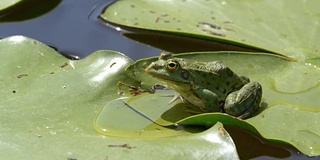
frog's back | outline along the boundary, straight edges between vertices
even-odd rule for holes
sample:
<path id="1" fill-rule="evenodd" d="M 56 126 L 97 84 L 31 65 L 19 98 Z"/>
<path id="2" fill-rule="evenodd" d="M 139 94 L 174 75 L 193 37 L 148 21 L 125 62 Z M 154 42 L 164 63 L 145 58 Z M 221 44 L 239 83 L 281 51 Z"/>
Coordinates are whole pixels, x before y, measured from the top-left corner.
<path id="1" fill-rule="evenodd" d="M 187 70 L 190 71 L 191 77 L 192 75 L 193 82 L 196 87 L 205 88 L 206 88 L 218 94 L 223 98 L 225 97 L 230 93 L 241 88 L 243 85 L 249 82 L 249 79 L 239 76 L 232 71 L 231 69 L 226 66 L 220 61 L 207 62 L 203 62 L 191 63 L 187 61 L 184 61 L 181 65 L 182 68 Z"/>

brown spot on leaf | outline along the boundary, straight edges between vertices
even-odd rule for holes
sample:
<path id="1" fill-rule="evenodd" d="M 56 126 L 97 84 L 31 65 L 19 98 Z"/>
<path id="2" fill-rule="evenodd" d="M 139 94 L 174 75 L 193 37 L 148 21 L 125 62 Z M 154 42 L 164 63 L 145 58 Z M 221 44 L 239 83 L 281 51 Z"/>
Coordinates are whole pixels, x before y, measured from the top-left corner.
<path id="1" fill-rule="evenodd" d="M 138 147 L 130 146 L 127 144 L 123 144 L 121 145 L 108 145 L 108 147 L 115 147 L 122 148 L 131 149 L 136 148 Z"/>
<path id="2" fill-rule="evenodd" d="M 16 77 L 19 78 L 20 78 L 28 76 L 28 74 L 21 74 Z"/>
<path id="3" fill-rule="evenodd" d="M 110 67 L 111 68 L 117 63 L 115 62 L 111 64 Z"/>
<path id="4" fill-rule="evenodd" d="M 61 69 L 68 66 L 68 63 L 67 62 L 59 66 L 60 70 Z"/>

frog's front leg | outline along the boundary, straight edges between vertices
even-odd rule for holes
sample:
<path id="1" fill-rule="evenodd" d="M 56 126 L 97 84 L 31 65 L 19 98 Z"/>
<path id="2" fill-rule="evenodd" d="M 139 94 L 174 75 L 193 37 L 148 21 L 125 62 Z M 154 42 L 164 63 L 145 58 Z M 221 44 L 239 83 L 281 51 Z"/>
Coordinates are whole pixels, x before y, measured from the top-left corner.
<path id="1" fill-rule="evenodd" d="M 233 116 L 237 117 L 241 119 L 247 118 L 257 111 L 260 106 L 261 99 L 262 95 L 262 89 L 261 85 L 257 82 L 249 82 L 249 83 L 243 86 L 240 90 L 230 93 L 227 97 L 225 101 L 224 110 L 227 113 Z"/>
<path id="2" fill-rule="evenodd" d="M 219 101 L 219 97 L 213 92 L 207 89 L 196 89 L 194 92 L 195 96 L 199 98 L 201 102 L 197 104 L 193 104 L 199 107 L 203 110 L 207 112 L 221 112 L 221 105 Z M 196 102 L 195 100 L 194 102 Z"/>
<path id="3" fill-rule="evenodd" d="M 148 91 L 140 87 L 136 87 L 132 85 L 125 83 L 121 81 L 120 80 L 117 84 L 118 88 L 118 95 L 124 95 L 126 89 L 128 89 L 128 90 L 132 96 L 134 96 L 139 95 L 143 93 L 148 92 Z M 155 92 L 151 92 L 151 90 L 150 89 L 149 93 L 153 93 Z"/>

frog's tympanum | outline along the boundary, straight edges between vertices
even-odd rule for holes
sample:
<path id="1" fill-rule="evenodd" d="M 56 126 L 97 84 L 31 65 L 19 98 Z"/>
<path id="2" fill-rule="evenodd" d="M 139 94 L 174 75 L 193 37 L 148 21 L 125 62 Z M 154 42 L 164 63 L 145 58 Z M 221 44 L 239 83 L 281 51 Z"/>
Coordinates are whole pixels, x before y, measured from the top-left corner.
<path id="1" fill-rule="evenodd" d="M 159 60 L 151 63 L 146 69 L 146 73 L 158 79 L 169 88 L 177 91 L 184 102 L 200 108 L 203 112 L 224 112 L 228 114 L 242 119 L 250 117 L 254 113 L 256 112 L 260 105 L 262 94 L 262 86 L 257 82 L 250 82 L 249 78 L 235 74 L 232 70 L 219 61 L 205 62 L 200 62 L 187 59 L 173 57 L 171 53 L 165 52 L 160 55 Z"/>

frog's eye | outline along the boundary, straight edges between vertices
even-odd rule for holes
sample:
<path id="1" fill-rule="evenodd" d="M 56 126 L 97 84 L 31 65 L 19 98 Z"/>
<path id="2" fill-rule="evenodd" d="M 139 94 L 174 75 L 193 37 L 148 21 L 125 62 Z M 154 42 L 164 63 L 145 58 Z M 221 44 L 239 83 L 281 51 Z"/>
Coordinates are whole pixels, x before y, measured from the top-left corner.
<path id="1" fill-rule="evenodd" d="M 173 72 L 177 70 L 179 67 L 179 63 L 175 60 L 169 59 L 166 63 L 166 67 L 169 71 Z"/>

